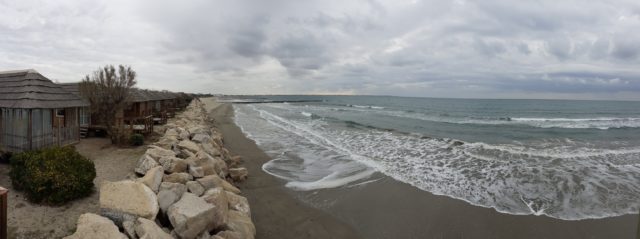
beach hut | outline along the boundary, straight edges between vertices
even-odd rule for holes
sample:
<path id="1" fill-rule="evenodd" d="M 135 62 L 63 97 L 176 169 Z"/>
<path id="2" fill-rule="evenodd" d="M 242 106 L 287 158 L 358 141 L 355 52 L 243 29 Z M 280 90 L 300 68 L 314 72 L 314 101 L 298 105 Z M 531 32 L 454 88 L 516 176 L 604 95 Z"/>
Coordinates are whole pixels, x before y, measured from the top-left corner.
<path id="1" fill-rule="evenodd" d="M 131 92 L 131 102 L 127 106 L 127 107 L 122 113 L 122 119 L 123 125 L 125 129 L 130 129 L 134 132 L 138 133 L 147 134 L 153 132 L 153 108 L 154 100 L 152 95 L 145 90 L 134 88 Z M 121 117 L 117 117 L 118 120 Z"/>
<path id="2" fill-rule="evenodd" d="M 79 87 L 79 83 L 59 83 L 59 85 L 68 92 L 73 94 L 82 99 L 82 100 L 87 102 L 87 106 L 79 108 L 79 117 L 80 137 L 84 139 L 87 135 L 91 124 L 91 113 L 89 104 L 87 100 L 81 98 Z"/>
<path id="3" fill-rule="evenodd" d="M 18 71 L 8 71 L 0 72 L 0 150 L 11 152 L 21 152 L 27 150 L 33 150 L 53 146 L 62 146 L 78 142 L 80 138 L 80 109 L 89 105 L 86 101 L 69 92 L 34 70 L 20 70 Z"/>

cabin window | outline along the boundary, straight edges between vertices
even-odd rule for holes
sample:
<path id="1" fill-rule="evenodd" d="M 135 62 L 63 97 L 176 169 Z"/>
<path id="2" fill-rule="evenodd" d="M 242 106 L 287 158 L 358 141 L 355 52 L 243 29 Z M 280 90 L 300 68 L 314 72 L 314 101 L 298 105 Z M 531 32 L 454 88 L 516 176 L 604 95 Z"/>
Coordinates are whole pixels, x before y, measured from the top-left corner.
<path id="1" fill-rule="evenodd" d="M 65 110 L 63 109 L 56 109 L 56 117 L 64 117 L 65 115 Z"/>
<path id="2" fill-rule="evenodd" d="M 161 108 L 161 102 L 160 101 L 156 101 L 155 104 L 155 106 L 156 110 L 160 110 Z"/>

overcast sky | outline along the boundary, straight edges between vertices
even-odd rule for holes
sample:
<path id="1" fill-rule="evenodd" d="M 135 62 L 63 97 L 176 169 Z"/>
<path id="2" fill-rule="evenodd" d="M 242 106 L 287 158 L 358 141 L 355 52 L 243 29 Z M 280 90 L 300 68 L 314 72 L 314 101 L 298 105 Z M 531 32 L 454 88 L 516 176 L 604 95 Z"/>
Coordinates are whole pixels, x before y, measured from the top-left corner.
<path id="1" fill-rule="evenodd" d="M 493 0 L 473 1 L 365 0 L 347 1 L 255 0 L 133 1 L 129 0 L 71 1 L 0 0 L 0 67 L 4 70 L 34 68 L 51 79 L 66 82 L 77 81 L 104 64 L 128 64 L 138 71 L 139 87 L 180 91 L 237 94 L 366 94 L 438 97 L 612 99 L 640 99 L 640 0 L 621 1 L 600 0 L 584 1 L 541 0 L 534 1 Z"/>

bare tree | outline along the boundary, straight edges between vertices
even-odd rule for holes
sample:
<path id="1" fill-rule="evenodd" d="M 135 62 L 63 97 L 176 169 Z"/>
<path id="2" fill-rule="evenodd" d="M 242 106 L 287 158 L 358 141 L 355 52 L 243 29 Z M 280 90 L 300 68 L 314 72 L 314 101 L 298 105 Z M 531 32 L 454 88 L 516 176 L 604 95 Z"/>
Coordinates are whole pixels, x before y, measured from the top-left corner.
<path id="1" fill-rule="evenodd" d="M 131 98 L 131 90 L 136 84 L 136 72 L 129 66 L 119 65 L 117 70 L 113 65 L 108 65 L 100 68 L 91 75 L 87 75 L 81 82 L 79 87 L 81 95 L 90 102 L 92 115 L 97 118 L 98 122 L 105 127 L 108 135 L 110 136 L 112 143 L 117 144 L 123 143 L 126 137 L 123 127 L 116 121 L 117 114 L 123 112 Z"/>

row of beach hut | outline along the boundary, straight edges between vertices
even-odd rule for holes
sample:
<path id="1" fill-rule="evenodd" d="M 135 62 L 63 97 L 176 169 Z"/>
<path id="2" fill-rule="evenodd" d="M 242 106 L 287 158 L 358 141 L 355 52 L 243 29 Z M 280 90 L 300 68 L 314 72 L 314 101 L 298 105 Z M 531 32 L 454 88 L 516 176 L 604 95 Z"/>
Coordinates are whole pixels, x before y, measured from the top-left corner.
<path id="1" fill-rule="evenodd" d="M 104 131 L 106 127 L 100 124 L 96 117 L 92 117 L 89 102 L 80 96 L 79 83 L 70 83 L 56 84 L 36 71 L 32 70 L 21 70 L 0 72 L 0 152 L 18 152 L 39 149 L 52 146 L 61 146 L 76 143 L 82 138 L 91 133 Z M 174 116 L 175 112 L 186 107 L 193 97 L 191 94 L 146 90 L 134 88 L 131 93 L 131 99 L 126 109 L 117 113 L 115 125 L 135 133 L 147 134 L 153 132 L 153 124 L 163 124 L 170 118 Z"/>

